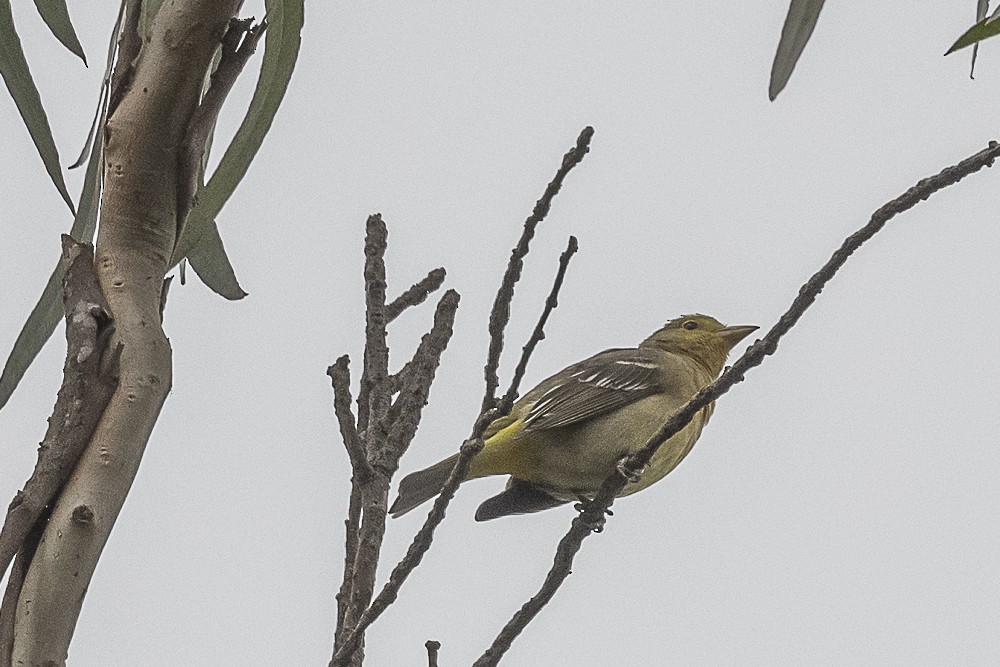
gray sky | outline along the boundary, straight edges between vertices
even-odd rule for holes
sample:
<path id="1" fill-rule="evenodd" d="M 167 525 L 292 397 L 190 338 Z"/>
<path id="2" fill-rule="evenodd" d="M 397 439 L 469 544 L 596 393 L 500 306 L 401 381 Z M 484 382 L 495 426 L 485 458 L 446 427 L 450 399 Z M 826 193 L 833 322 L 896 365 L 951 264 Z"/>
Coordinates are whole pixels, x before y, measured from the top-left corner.
<path id="1" fill-rule="evenodd" d="M 73 665 L 316 665 L 329 660 L 350 470 L 334 423 L 326 367 L 346 351 L 360 368 L 362 239 L 365 216 L 380 211 L 390 227 L 389 292 L 400 291 L 438 265 L 463 297 L 456 329 L 415 442 L 402 463 L 404 474 L 452 453 L 468 433 L 481 397 L 486 313 L 521 223 L 584 125 L 597 129 L 591 153 L 571 176 L 539 233 L 516 299 L 506 376 L 539 311 L 568 234 L 578 235 L 581 247 L 524 387 L 602 348 L 635 344 L 672 316 L 699 310 L 729 323 L 771 326 L 803 283 L 877 206 L 993 140 L 1000 61 L 994 42 L 981 49 L 977 80 L 968 79 L 969 54 L 940 56 L 973 19 L 974 2 L 921 4 L 917 12 L 889 3 L 830 2 L 789 86 L 776 103 L 766 101 L 767 77 L 788 3 L 630 3 L 628 10 L 603 2 L 443 3 L 309 3 L 300 63 L 272 133 L 218 224 L 248 298 L 230 304 L 194 281 L 172 290 L 165 326 L 174 350 L 175 384 L 86 600 L 69 658 Z M 988 169 L 896 219 L 849 263 L 771 358 L 722 400 L 694 452 L 664 482 L 619 502 L 605 532 L 587 539 L 568 582 L 507 655 L 509 665 L 996 663 L 1000 657 L 1000 553 L 998 276 L 1000 173 Z M 478 525 L 471 514 L 504 483 L 494 478 L 463 485 L 432 549 L 395 604 L 368 634 L 369 665 L 425 665 L 424 640 L 440 640 L 442 665 L 469 664 L 540 584 L 573 514 L 570 507 Z M 6 93 L 0 94 L 1 180 L 8 253 L 0 264 L 0 354 L 6 355 L 58 257 L 58 235 L 71 225 Z M 16 2 L 16 19 L 64 161 L 73 161 L 89 124 L 114 8 L 75 10 L 74 19 L 92 65 L 87 71 L 43 30 L 31 6 Z M 0 497 L 10 498 L 28 476 L 58 387 L 64 350 L 61 329 L 0 415 Z M 400 318 L 391 333 L 395 365 L 403 363 L 432 318 L 429 304 Z M 404 551 L 424 512 L 389 522 L 383 576 Z M 219 130 L 231 135 L 253 87 L 247 76 Z"/>

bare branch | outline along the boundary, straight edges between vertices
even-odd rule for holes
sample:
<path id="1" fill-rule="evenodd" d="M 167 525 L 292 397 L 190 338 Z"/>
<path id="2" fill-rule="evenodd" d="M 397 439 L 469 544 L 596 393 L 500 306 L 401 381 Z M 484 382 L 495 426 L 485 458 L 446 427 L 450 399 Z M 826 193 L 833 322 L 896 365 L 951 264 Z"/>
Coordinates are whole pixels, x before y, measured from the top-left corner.
<path id="1" fill-rule="evenodd" d="M 438 667 L 438 653 L 441 647 L 441 643 L 434 640 L 429 640 L 424 644 L 428 654 L 428 667 Z"/>
<path id="2" fill-rule="evenodd" d="M 406 554 L 393 570 L 388 581 L 370 606 L 363 612 L 350 633 L 340 637 L 340 642 L 330 666 L 346 665 L 365 631 L 396 598 L 403 583 L 420 562 L 432 543 L 434 531 L 444 518 L 446 509 L 461 482 L 465 479 L 472 459 L 483 447 L 483 434 L 488 425 L 502 413 L 492 405 L 497 384 L 496 373 L 503 342 L 503 330 L 509 318 L 509 305 L 535 228 L 549 210 L 552 199 L 559 190 L 566 175 L 586 154 L 593 131 L 589 126 L 581 133 L 576 147 L 564 156 L 563 164 L 525 224 L 525 229 L 508 266 L 490 318 L 491 349 L 487 367 L 487 386 L 484 398 L 484 409 L 477 419 L 471 436 L 462 446 L 455 466 L 444 485 L 423 525 L 414 538 Z M 425 344 L 434 356 L 429 378 L 433 380 L 433 371 L 447 338 L 439 344 L 440 350 L 431 347 L 433 333 L 426 336 L 412 361 L 391 378 L 391 391 L 400 390 L 401 394 L 390 412 L 390 421 L 397 429 L 389 441 L 394 443 L 389 449 L 395 456 L 384 461 L 380 467 L 395 472 L 398 460 L 413 437 L 421 408 L 426 401 L 426 389 L 421 386 L 421 378 L 429 376 L 419 366 Z M 543 327 L 552 309 L 556 307 L 558 294 L 570 259 L 578 247 L 575 237 L 571 237 L 567 249 L 560 258 L 560 265 L 552 291 L 546 301 L 546 306 L 518 365 L 518 374 L 508 391 L 508 395 L 516 395 L 517 387 L 532 350 L 544 336 Z M 415 419 L 408 424 L 396 417 L 396 411 L 415 413 Z M 409 386 L 413 386 L 413 395 L 408 404 L 403 402 Z M 454 293 L 454 307 L 457 307 L 458 295 Z M 439 320 L 436 314 L 434 329 L 438 328 Z M 451 324 L 449 320 L 447 333 L 450 337 Z M 400 433 L 400 440 L 396 440 L 395 433 Z M 443 297 L 439 311 L 446 301 Z"/>
<path id="3" fill-rule="evenodd" d="M 532 213 L 525 221 L 522 235 L 513 251 L 493 305 L 489 321 L 490 342 L 487 362 L 484 369 L 486 392 L 480 412 L 486 412 L 495 407 L 495 393 L 499 383 L 497 372 L 503 345 L 504 330 L 510 318 L 510 305 L 513 297 L 514 287 L 521 275 L 524 258 L 527 254 L 537 226 L 544 218 L 550 209 L 552 200 L 559 191 L 566 176 L 573 167 L 580 163 L 589 150 L 590 142 L 594 132 L 593 128 L 589 126 L 583 129 L 577 140 L 576 146 L 565 155 L 561 166 L 541 197 L 537 202 Z"/>
<path id="4" fill-rule="evenodd" d="M 524 604 L 521 608 L 502 629 L 490 647 L 474 662 L 472 667 L 491 667 L 497 664 L 519 634 L 552 598 L 562 583 L 571 573 L 573 558 L 580 549 L 583 539 L 594 531 L 594 525 L 581 513 L 574 518 L 570 530 L 561 540 L 557 548 L 553 564 L 537 594 Z"/>
<path id="5" fill-rule="evenodd" d="M 388 350 L 386 342 L 386 276 L 384 260 L 388 231 L 379 213 L 368 217 L 365 250 L 366 261 L 364 270 L 366 305 L 366 341 L 363 370 L 358 400 L 358 429 L 364 431 L 381 420 L 388 409 L 390 401 L 388 382 Z"/>
<path id="6" fill-rule="evenodd" d="M 442 284 L 446 276 L 445 268 L 436 268 L 429 272 L 426 277 L 409 288 L 386 307 L 386 324 L 392 322 L 408 307 L 419 305 L 425 301 L 430 293 L 438 289 Z"/>
<path id="7" fill-rule="evenodd" d="M 790 307 L 766 335 L 749 347 L 743 355 L 714 382 L 700 391 L 669 419 L 641 450 L 628 457 L 623 467 L 628 470 L 638 471 L 644 468 L 660 445 L 683 428 L 702 409 L 744 378 L 746 372 L 762 363 L 765 357 L 774 353 L 781 337 L 791 329 L 849 257 L 880 230 L 892 217 L 911 208 L 934 193 L 993 163 L 1000 154 L 1000 144 L 991 140 L 989 147 L 931 177 L 923 179 L 905 193 L 877 210 L 866 225 L 847 238 L 826 264 L 803 285 Z M 552 567 L 538 593 L 519 610 L 501 631 L 489 649 L 474 663 L 473 667 L 489 667 L 497 664 L 512 642 L 550 599 L 571 571 L 572 561 L 584 538 L 592 532 L 599 532 L 613 500 L 630 481 L 616 471 L 607 478 L 596 496 L 589 502 L 583 504 L 582 511 L 574 520 L 569 531 L 559 543 Z"/>
<path id="8" fill-rule="evenodd" d="M 520 383 L 523 378 L 532 353 L 539 342 L 545 338 L 544 327 L 552 310 L 558 306 L 558 294 L 561 288 L 569 262 L 578 249 L 578 243 L 576 237 L 570 236 L 567 248 L 560 256 L 559 267 L 550 293 L 546 300 L 544 309 L 529 339 L 522 349 L 522 355 L 515 370 L 510 386 L 501 401 L 497 411 L 501 414 L 508 414 L 517 398 Z"/>
<path id="9" fill-rule="evenodd" d="M 117 386 L 117 377 L 120 348 L 109 352 L 108 344 L 114 328 L 107 304 L 99 285 L 93 261 L 93 247 L 88 244 L 79 244 L 67 235 L 63 235 L 63 262 L 67 267 L 64 279 L 64 307 L 66 311 L 67 356 L 64 365 L 63 382 L 44 438 L 39 448 L 38 458 L 32 475 L 10 504 L 0 535 L 0 577 L 5 571 L 26 537 L 68 479 Z"/>
<path id="10" fill-rule="evenodd" d="M 424 335 L 408 366 L 404 384 L 400 388 L 399 395 L 391 407 L 388 418 L 391 425 L 387 445 L 384 452 L 373 452 L 373 463 L 392 473 L 398 468 L 398 462 L 415 435 L 441 357 L 452 335 L 455 316 L 461 296 L 454 290 L 447 290 L 439 301 L 431 330 Z"/>
<path id="11" fill-rule="evenodd" d="M 351 408 L 351 401 L 349 359 L 348 355 L 342 355 L 335 363 L 328 368 L 327 373 L 331 378 L 334 394 L 334 409 L 339 425 L 341 434 L 351 463 L 353 472 L 359 483 L 365 484 L 373 473 L 363 444 L 358 433 Z"/>
<path id="12" fill-rule="evenodd" d="M 340 648 L 336 652 L 329 667 L 341 667 L 347 664 L 355 645 L 363 636 L 364 631 L 394 602 L 402 585 L 410 574 L 419 564 L 432 543 L 434 531 L 445 517 L 445 511 L 457 488 L 467 474 L 472 457 L 482 449 L 483 443 L 480 438 L 467 440 L 462 446 L 459 459 L 442 489 L 424 523 L 414 538 L 403 559 L 396 565 L 383 588 L 368 608 L 364 610 L 352 631 L 346 635 Z"/>
<path id="13" fill-rule="evenodd" d="M 345 622 L 353 593 L 354 583 L 354 574 L 359 548 L 359 537 L 361 518 L 361 493 L 360 486 L 356 479 L 352 477 L 348 513 L 348 517 L 345 521 L 345 564 L 341 587 L 336 597 L 338 605 L 338 611 L 334 650 L 336 651 L 342 643 L 344 637 L 349 629 Z"/>

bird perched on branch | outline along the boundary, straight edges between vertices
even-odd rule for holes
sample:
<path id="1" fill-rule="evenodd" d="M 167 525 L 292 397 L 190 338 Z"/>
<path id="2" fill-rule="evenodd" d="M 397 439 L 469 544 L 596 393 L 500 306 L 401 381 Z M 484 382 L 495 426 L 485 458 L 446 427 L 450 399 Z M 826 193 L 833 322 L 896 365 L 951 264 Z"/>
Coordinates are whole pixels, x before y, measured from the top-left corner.
<path id="1" fill-rule="evenodd" d="M 484 447 L 472 460 L 467 479 L 503 474 L 511 475 L 505 491 L 481 503 L 474 518 L 483 521 L 507 515 L 535 512 L 592 496 L 624 457 L 642 447 L 681 406 L 720 375 L 730 350 L 758 327 L 754 326 L 725 326 L 710 316 L 696 314 L 673 319 L 634 348 L 607 350 L 567 368 L 540 383 L 516 402 L 509 415 L 494 420 L 484 432 Z M 695 444 L 715 405 L 710 404 L 660 447 L 641 476 L 624 487 L 621 495 L 632 494 L 658 481 L 678 465 Z M 400 483 L 399 494 L 389 511 L 396 518 L 439 494 L 457 459 L 457 454 L 406 477 Z"/>

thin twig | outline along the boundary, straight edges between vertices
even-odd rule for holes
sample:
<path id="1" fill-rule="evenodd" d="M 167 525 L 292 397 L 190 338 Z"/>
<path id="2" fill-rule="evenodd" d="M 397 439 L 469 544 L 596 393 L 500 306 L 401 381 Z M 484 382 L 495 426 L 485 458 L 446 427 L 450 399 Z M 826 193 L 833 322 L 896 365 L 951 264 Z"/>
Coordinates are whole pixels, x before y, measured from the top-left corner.
<path id="1" fill-rule="evenodd" d="M 428 654 L 428 667 L 438 667 L 438 653 L 441 647 L 441 643 L 434 640 L 429 640 L 424 644 Z"/>
<path id="2" fill-rule="evenodd" d="M 386 320 L 387 324 L 394 320 L 407 308 L 418 305 L 424 302 L 430 294 L 441 286 L 446 276 L 445 268 L 436 268 L 429 272 L 427 276 L 412 286 L 386 306 Z"/>
<path id="3" fill-rule="evenodd" d="M 327 373 L 331 379 L 334 395 L 334 412 L 338 420 L 340 431 L 354 474 L 362 484 L 366 483 L 373 473 L 367 458 L 365 448 L 358 433 L 351 407 L 351 399 L 349 361 L 348 355 L 342 355 L 335 363 L 328 368 Z"/>
<path id="4" fill-rule="evenodd" d="M 702 409 L 744 378 L 746 372 L 762 363 L 765 357 L 774 353 L 781 337 L 791 329 L 853 252 L 876 234 L 894 216 L 911 208 L 934 193 L 993 163 L 994 159 L 1000 156 L 1000 145 L 991 140 L 989 147 L 931 177 L 923 179 L 905 193 L 877 210 L 866 225 L 847 238 L 826 264 L 803 285 L 790 307 L 766 335 L 749 347 L 743 355 L 714 382 L 703 389 L 674 414 L 643 448 L 629 457 L 622 468 L 641 471 L 660 445 L 683 428 Z M 585 537 L 601 528 L 612 501 L 630 481 L 616 471 L 606 479 L 597 495 L 583 506 L 583 511 L 574 519 L 569 531 L 559 543 L 552 567 L 538 593 L 517 612 L 500 632 L 489 649 L 474 663 L 472 667 L 490 667 L 496 665 L 517 636 L 548 602 L 571 571 L 573 558 Z"/>
<path id="5" fill-rule="evenodd" d="M 484 370 L 486 392 L 480 412 L 486 412 L 495 407 L 495 393 L 499 383 L 498 372 L 500 356 L 503 348 L 504 330 L 510 318 L 510 307 L 513 297 L 514 287 L 521 275 L 524 258 L 527 254 L 537 226 L 544 218 L 550 209 L 552 200 L 559 191 L 566 176 L 583 158 L 589 151 L 590 142 L 594 132 L 593 128 L 588 126 L 583 129 L 577 140 L 576 146 L 565 155 L 561 166 L 541 197 L 537 202 L 531 215 L 526 219 L 521 237 L 512 252 L 511 257 L 496 296 L 489 320 L 490 343 L 487 361 Z"/>
<path id="6" fill-rule="evenodd" d="M 538 343 L 545 338 L 544 327 L 552 310 L 558 306 L 558 294 L 561 288 L 569 262 L 578 249 L 578 243 L 575 236 L 570 236 L 566 250 L 561 255 L 559 261 L 559 267 L 550 293 L 546 300 L 543 311 L 527 343 L 523 346 L 522 355 L 517 365 L 510 385 L 503 397 L 498 407 L 499 413 L 504 415 L 510 412 L 517 397 L 520 383 L 526 371 L 528 363 L 533 352 Z"/>
<path id="7" fill-rule="evenodd" d="M 335 645 L 340 640 L 344 626 L 343 622 L 349 608 L 353 593 L 354 573 L 358 554 L 361 511 L 361 487 L 372 479 L 373 472 L 365 454 L 365 449 L 358 433 L 351 410 L 349 359 L 348 355 L 344 355 L 328 368 L 327 374 L 331 377 L 334 393 L 334 411 L 339 423 L 341 435 L 352 467 L 351 490 L 348 514 L 345 524 L 345 564 L 342 583 L 336 598 L 338 603 L 338 618 Z"/>
<path id="8" fill-rule="evenodd" d="M 348 629 L 345 620 L 353 592 L 354 576 L 359 548 L 359 533 L 361 518 L 361 490 L 356 478 L 352 477 L 348 513 L 348 517 L 345 521 L 345 562 L 342 583 L 337 595 L 338 611 L 334 651 L 338 649 Z"/>

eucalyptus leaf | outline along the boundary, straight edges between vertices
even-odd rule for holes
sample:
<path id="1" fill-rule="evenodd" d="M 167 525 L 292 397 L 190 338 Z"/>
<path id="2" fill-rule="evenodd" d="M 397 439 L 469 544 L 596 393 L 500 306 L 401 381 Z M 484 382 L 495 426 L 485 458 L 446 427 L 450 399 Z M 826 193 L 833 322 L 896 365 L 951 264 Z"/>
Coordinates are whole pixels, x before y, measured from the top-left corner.
<path id="1" fill-rule="evenodd" d="M 809 40 L 817 22 L 824 0 L 791 0 L 787 16 L 782 30 L 782 34 L 772 66 L 769 87 L 769 97 L 772 102 L 786 85 L 802 52 Z"/>
<path id="2" fill-rule="evenodd" d="M 244 298 L 247 294 L 240 285 L 226 253 L 216 225 L 214 221 L 207 232 L 203 234 L 198 243 L 187 256 L 191 267 L 206 286 L 221 296 L 229 300 L 238 300 Z"/>
<path id="3" fill-rule="evenodd" d="M 303 0 L 268 0 L 266 4 L 268 27 L 264 37 L 265 43 L 260 75 L 247 114 L 207 184 L 198 191 L 197 204 L 190 212 L 169 264 L 173 266 L 190 254 L 206 234 L 218 234 L 215 219 L 247 171 L 271 125 L 286 91 L 298 56 L 304 17 Z M 199 253 L 200 275 L 216 264 L 219 271 L 232 270 L 229 260 L 224 256 L 222 244 L 210 236 L 206 241 L 206 247 Z"/>
<path id="4" fill-rule="evenodd" d="M 15 103 L 35 146 L 52 181 L 70 210 L 75 210 L 60 168 L 60 159 L 40 96 L 32 78 L 22 47 L 13 22 L 10 0 L 0 0 L 0 74 Z"/>
<path id="5" fill-rule="evenodd" d="M 40 298 L 22 328 L 0 375 L 0 409 L 4 406 L 29 367 L 64 316 L 62 300 L 62 281 L 64 274 L 62 263 L 58 262 L 44 289 Z M 92 242 L 96 228 L 100 197 L 103 166 L 103 129 L 97 135 L 88 164 L 78 209 L 70 235 L 80 243 Z"/>
<path id="6" fill-rule="evenodd" d="M 992 15 L 978 22 L 961 35 L 951 47 L 946 51 L 945 56 L 961 49 L 980 42 L 986 39 L 1000 34 L 1000 7 L 998 7 Z"/>
<path id="7" fill-rule="evenodd" d="M 87 62 L 86 57 L 71 21 L 65 0 L 34 0 L 37 11 L 54 36 L 61 43 L 71 52 L 79 57 L 86 66 Z"/>
<path id="8" fill-rule="evenodd" d="M 28 368 L 49 338 L 64 315 L 62 301 L 62 281 L 64 273 L 60 261 L 50 277 L 37 304 L 23 326 L 0 375 L 0 409 L 5 405 Z M 107 98 L 106 91 L 108 74 L 105 75 L 105 91 L 100 97 L 93 141 L 88 141 L 90 147 L 89 158 L 82 189 L 70 235 L 79 242 L 91 242 L 96 232 L 102 187 L 103 167 L 103 130 L 106 112 Z M 115 49 L 124 14 L 120 12 L 112 34 L 107 55 L 108 68 L 114 60 Z"/>

